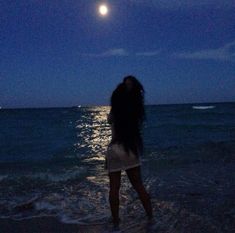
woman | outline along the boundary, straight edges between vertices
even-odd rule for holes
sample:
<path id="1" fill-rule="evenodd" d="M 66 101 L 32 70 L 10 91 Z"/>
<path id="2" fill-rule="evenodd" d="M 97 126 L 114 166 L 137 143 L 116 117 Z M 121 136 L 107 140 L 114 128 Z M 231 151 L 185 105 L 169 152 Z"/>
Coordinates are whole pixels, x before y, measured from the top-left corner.
<path id="1" fill-rule="evenodd" d="M 119 194 L 121 175 L 121 171 L 125 170 L 130 181 L 133 187 L 137 192 L 149 219 L 152 219 L 152 208 L 150 198 L 142 183 L 141 176 L 141 168 L 140 155 L 143 151 L 143 145 L 141 135 L 141 127 L 145 116 L 144 105 L 144 89 L 140 82 L 134 76 L 128 76 L 124 78 L 122 83 L 117 86 L 112 95 L 111 100 L 111 110 L 107 120 L 111 124 L 112 134 L 112 140 L 108 147 L 106 157 L 106 166 L 108 170 L 110 185 L 109 200 L 111 209 L 113 224 L 118 227 L 119 223 Z"/>

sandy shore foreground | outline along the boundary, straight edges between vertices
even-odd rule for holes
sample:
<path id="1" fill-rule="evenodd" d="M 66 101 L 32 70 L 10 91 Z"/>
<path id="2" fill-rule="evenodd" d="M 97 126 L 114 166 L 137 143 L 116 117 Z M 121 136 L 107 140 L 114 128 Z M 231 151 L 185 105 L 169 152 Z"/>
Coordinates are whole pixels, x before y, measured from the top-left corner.
<path id="1" fill-rule="evenodd" d="M 88 233 L 103 232 L 104 228 L 104 226 L 100 225 L 94 225 L 90 226 L 74 224 L 66 224 L 62 223 L 54 217 L 36 217 L 34 218 L 22 220 L 0 219 L 0 232 L 3 233 L 57 233 Z"/>

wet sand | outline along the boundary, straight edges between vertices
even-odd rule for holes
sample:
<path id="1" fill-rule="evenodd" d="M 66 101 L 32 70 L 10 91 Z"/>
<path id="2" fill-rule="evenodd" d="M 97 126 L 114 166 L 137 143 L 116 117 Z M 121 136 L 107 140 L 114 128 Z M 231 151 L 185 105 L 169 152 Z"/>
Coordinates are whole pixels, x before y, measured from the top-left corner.
<path id="1" fill-rule="evenodd" d="M 57 233 L 90 233 L 103 232 L 104 228 L 104 226 L 100 225 L 96 225 L 84 226 L 76 224 L 69 224 L 61 223 L 57 218 L 53 217 L 36 217 L 34 218 L 21 220 L 1 219 L 0 220 L 0 232 L 3 233 Z"/>
<path id="2" fill-rule="evenodd" d="M 235 144 L 228 146 L 228 148 L 224 145 L 220 151 L 215 148 L 215 153 L 211 156 L 205 147 L 199 150 L 195 160 L 191 163 L 190 152 L 184 156 L 175 148 L 162 154 L 168 160 L 160 159 L 154 163 L 145 164 L 145 184 L 151 195 L 154 213 L 154 220 L 152 224 L 148 224 L 145 214 L 138 197 L 131 187 L 129 182 L 127 176 L 123 176 L 120 194 L 120 213 L 121 223 L 120 228 L 122 233 L 230 233 L 235 232 L 235 201 L 234 197 L 235 189 L 235 159 L 234 155 L 235 148 Z M 104 215 L 103 223 L 95 222 L 84 224 L 70 224 L 62 223 L 59 218 L 50 216 L 44 217 L 37 217 L 22 220 L 0 219 L 0 233 L 65 233 L 91 233 L 104 233 L 111 232 L 111 224 L 105 222 L 109 216 Z M 105 186 L 103 176 L 98 176 L 91 180 L 96 186 L 101 187 L 102 194 L 108 190 Z M 18 206 L 17 210 L 20 213 L 35 207 L 35 199 L 31 202 Z M 91 182 L 88 191 L 87 200 L 94 201 L 88 198 L 97 198 L 96 194 L 88 192 L 95 189 Z M 99 215 L 98 209 L 94 209 L 92 215 Z M 98 198 L 97 206 L 106 202 L 99 202 Z M 147 171 L 152 171 L 149 175 Z"/>

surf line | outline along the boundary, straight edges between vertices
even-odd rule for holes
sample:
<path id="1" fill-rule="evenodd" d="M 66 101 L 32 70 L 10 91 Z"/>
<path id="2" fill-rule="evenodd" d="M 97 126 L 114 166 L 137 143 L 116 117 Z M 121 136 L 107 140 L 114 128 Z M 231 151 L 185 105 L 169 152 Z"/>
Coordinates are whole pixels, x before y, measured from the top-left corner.
<path id="1" fill-rule="evenodd" d="M 212 105 L 210 106 L 192 106 L 193 109 L 205 110 L 206 109 L 212 109 L 216 107 Z"/>

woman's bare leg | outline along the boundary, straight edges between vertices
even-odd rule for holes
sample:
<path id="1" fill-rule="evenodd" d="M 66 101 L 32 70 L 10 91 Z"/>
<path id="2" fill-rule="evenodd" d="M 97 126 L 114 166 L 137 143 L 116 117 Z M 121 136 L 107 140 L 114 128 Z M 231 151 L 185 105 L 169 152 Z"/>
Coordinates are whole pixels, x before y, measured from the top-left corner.
<path id="1" fill-rule="evenodd" d="M 126 170 L 126 172 L 131 183 L 133 187 L 137 192 L 145 210 L 147 215 L 149 219 L 151 219 L 153 215 L 152 212 L 152 207 L 150 197 L 142 183 L 140 166 L 139 166 L 137 167 L 136 167 Z"/>
<path id="2" fill-rule="evenodd" d="M 119 221 L 119 193 L 120 185 L 121 175 L 121 171 L 117 171 L 119 172 L 113 172 L 109 173 L 110 187 L 109 195 L 109 199 L 111 210 L 113 221 L 114 225 L 118 225 Z"/>

